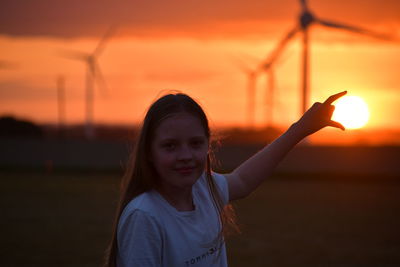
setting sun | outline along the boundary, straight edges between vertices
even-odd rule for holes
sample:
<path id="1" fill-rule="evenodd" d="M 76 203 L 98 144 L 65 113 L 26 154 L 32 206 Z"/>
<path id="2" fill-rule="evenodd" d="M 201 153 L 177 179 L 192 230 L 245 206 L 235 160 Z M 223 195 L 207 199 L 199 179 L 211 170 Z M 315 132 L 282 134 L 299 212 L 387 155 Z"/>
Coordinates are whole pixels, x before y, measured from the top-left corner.
<path id="1" fill-rule="evenodd" d="M 367 123 L 369 119 L 369 112 L 368 107 L 365 101 L 361 98 L 357 96 L 344 96 L 343 98 L 339 99 L 335 105 L 335 110 L 333 114 L 332 119 L 341 123 L 342 123 L 345 128 L 350 129 L 355 129 L 363 127 Z"/>

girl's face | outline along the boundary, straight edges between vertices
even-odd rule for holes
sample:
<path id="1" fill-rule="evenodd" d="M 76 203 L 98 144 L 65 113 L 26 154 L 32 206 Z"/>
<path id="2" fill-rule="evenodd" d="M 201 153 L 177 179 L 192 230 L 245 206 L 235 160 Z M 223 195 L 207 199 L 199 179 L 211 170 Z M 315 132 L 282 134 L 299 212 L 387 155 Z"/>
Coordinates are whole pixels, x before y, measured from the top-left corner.
<path id="1" fill-rule="evenodd" d="M 208 151 L 208 139 L 205 134 L 205 130 L 202 126 L 199 119 L 188 113 L 182 112 L 172 116 L 166 119 L 156 128 L 153 140 L 151 146 L 151 160 L 160 180 L 161 189 L 171 189 L 174 191 L 177 189 L 190 189 L 204 171 L 206 163 Z"/>

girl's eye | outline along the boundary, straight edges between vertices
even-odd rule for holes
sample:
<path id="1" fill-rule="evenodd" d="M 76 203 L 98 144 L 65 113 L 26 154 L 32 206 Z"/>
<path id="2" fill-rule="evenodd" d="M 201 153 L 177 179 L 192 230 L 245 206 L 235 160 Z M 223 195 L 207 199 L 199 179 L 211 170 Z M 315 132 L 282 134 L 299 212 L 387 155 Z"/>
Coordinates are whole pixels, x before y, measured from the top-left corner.
<path id="1" fill-rule="evenodd" d="M 168 142 L 170 143 L 165 143 L 161 146 L 167 150 L 174 150 L 176 148 L 176 144 L 172 142 Z"/>
<path id="2" fill-rule="evenodd" d="M 204 144 L 204 140 L 194 140 L 191 142 L 192 146 L 196 147 L 200 147 Z"/>

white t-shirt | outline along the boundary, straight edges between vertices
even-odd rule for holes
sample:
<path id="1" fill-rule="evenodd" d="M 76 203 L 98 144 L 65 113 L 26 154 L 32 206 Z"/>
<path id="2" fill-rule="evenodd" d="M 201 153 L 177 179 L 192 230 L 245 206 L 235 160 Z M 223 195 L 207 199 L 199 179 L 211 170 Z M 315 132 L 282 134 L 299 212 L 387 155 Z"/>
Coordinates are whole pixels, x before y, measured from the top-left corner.
<path id="1" fill-rule="evenodd" d="M 193 199 L 195 210 L 180 212 L 168 203 L 157 191 L 153 190 L 144 193 L 131 200 L 124 209 L 119 220 L 117 236 L 118 244 L 117 267 L 145 267 L 152 266 L 175 267 L 185 267 L 189 266 L 198 267 L 209 266 L 227 267 L 227 262 L 225 244 L 219 244 L 213 243 L 220 230 L 220 225 L 218 215 L 209 192 L 205 174 L 203 174 L 192 187 Z M 214 180 L 221 193 L 223 201 L 226 205 L 229 199 L 228 188 L 226 178 L 220 174 L 213 173 Z"/>

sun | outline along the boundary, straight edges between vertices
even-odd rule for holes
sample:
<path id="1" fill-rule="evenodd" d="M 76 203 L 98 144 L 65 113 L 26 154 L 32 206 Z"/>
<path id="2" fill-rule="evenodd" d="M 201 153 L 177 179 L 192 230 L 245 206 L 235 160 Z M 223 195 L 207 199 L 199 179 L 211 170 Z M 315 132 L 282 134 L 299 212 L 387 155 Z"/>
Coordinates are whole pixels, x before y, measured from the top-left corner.
<path id="1" fill-rule="evenodd" d="M 339 122 L 347 129 L 357 129 L 362 127 L 366 125 L 369 119 L 370 114 L 369 111 L 368 106 L 365 101 L 361 98 L 357 96 L 344 96 L 338 100 L 335 104 L 335 110 L 332 117 L 332 120 Z"/>

